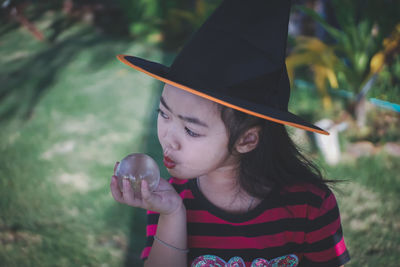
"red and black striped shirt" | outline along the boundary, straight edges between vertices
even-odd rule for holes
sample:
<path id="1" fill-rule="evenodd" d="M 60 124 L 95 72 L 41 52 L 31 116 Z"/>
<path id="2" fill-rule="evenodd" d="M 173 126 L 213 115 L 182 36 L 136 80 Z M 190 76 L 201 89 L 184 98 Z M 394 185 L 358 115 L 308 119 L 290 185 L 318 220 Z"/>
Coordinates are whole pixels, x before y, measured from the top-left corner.
<path id="1" fill-rule="evenodd" d="M 285 265 L 288 266 L 340 266 L 347 262 L 350 258 L 344 242 L 339 212 L 335 196 L 329 188 L 310 184 L 291 186 L 280 191 L 272 193 L 253 209 L 243 214 L 232 214 L 220 209 L 207 200 L 198 188 L 195 179 L 187 180 L 181 180 L 171 177 L 170 182 L 183 199 L 187 212 L 188 246 L 190 250 L 188 254 L 189 263 L 197 262 L 205 262 L 204 255 L 212 255 L 205 258 L 227 263 L 231 260 L 243 260 L 246 266 L 251 266 L 256 260 L 268 262 L 297 258 L 299 265 Z M 148 210 L 147 238 L 146 245 L 141 256 L 144 260 L 148 257 L 156 231 L 159 214 Z"/>

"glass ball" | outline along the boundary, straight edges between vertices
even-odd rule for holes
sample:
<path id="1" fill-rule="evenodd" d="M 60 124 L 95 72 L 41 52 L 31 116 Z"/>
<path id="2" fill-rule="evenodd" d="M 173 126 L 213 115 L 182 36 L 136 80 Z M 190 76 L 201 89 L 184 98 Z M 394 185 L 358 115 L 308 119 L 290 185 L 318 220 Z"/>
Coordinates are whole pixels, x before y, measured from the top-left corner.
<path id="1" fill-rule="evenodd" d="M 118 179 L 118 186 L 122 192 L 123 186 L 123 178 L 128 178 L 135 195 L 135 197 L 141 197 L 141 180 L 146 180 L 149 186 L 149 191 L 154 191 L 157 187 L 159 183 L 160 177 L 160 172 L 157 163 L 149 156 L 145 154 L 139 153 L 134 153 L 129 155 L 122 159 L 117 168 L 115 174 Z"/>

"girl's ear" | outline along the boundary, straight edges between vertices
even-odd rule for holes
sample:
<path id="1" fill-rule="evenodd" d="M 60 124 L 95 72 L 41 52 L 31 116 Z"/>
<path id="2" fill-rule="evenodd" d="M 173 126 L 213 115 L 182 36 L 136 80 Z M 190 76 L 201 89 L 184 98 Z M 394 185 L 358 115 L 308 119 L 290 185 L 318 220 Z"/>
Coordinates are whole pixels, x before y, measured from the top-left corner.
<path id="1" fill-rule="evenodd" d="M 256 126 L 249 129 L 242 135 L 236 143 L 235 147 L 237 152 L 242 153 L 246 153 L 252 151 L 257 146 L 259 141 L 259 137 L 260 127 Z"/>

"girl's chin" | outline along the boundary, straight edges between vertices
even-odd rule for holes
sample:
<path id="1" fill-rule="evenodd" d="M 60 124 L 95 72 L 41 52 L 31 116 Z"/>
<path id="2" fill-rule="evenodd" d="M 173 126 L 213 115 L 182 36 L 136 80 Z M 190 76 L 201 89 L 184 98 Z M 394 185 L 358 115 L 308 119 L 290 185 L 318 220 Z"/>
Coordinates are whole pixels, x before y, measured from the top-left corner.
<path id="1" fill-rule="evenodd" d="M 172 177 L 183 180 L 196 178 L 198 176 L 194 175 L 193 175 L 182 173 L 175 169 L 167 169 L 168 172 Z"/>

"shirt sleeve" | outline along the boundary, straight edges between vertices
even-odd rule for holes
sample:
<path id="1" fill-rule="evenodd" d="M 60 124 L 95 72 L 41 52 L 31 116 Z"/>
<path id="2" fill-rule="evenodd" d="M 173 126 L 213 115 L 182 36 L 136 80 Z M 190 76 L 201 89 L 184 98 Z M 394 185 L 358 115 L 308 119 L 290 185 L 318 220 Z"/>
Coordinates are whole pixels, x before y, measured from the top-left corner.
<path id="1" fill-rule="evenodd" d="M 309 207 L 308 218 L 308 224 L 305 239 L 305 246 L 303 262 L 304 266 L 314 266 L 335 267 L 343 265 L 350 260 L 350 257 L 344 241 L 339 211 L 336 199 L 333 193 L 329 189 L 319 208 L 313 207 Z"/>

